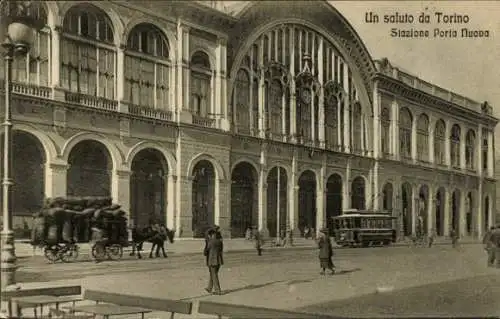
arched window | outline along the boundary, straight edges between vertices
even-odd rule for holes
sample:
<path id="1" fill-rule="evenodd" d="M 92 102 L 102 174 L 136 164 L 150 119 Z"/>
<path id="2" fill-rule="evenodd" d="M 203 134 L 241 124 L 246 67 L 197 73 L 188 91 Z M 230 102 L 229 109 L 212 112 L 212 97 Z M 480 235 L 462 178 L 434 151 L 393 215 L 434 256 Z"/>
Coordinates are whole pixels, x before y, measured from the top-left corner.
<path id="1" fill-rule="evenodd" d="M 391 144 L 390 124 L 391 126 L 390 115 L 390 111 L 388 107 L 384 107 L 382 108 L 381 117 L 381 150 L 383 155 L 389 155 L 391 151 L 390 142 Z"/>
<path id="2" fill-rule="evenodd" d="M 114 99 L 115 93 L 115 48 L 113 43 L 114 39 L 112 25 L 107 15 L 101 10 L 90 4 L 76 5 L 69 9 L 64 19 L 60 46 L 61 62 L 61 83 L 62 87 L 74 92 L 110 99 Z"/>
<path id="3" fill-rule="evenodd" d="M 475 133 L 472 129 L 467 132 L 466 139 L 466 146 L 465 153 L 466 163 L 466 167 L 469 169 L 475 169 L 475 163 L 474 159 L 475 155 L 475 146 L 476 138 Z"/>
<path id="4" fill-rule="evenodd" d="M 352 131 L 353 151 L 358 152 L 362 151 L 362 141 L 363 137 L 362 126 L 362 112 L 361 105 L 359 102 L 355 102 L 353 106 L 352 112 L 353 112 L 352 122 Z"/>
<path id="5" fill-rule="evenodd" d="M 412 152 L 412 120 L 413 122 L 412 116 L 410 112 L 407 108 L 402 108 L 400 111 L 399 126 L 400 152 L 400 156 L 407 159 L 411 158 Z"/>
<path id="6" fill-rule="evenodd" d="M 268 123 L 267 128 L 272 137 L 278 137 L 282 136 L 282 110 L 283 90 L 281 82 L 277 79 L 272 79 L 271 82 L 266 82 L 267 99 L 267 115 Z"/>
<path id="7" fill-rule="evenodd" d="M 445 147 L 446 133 L 445 122 L 441 119 L 436 122 L 436 124 L 434 134 L 434 158 L 436 163 L 442 165 L 446 164 L 445 163 Z"/>
<path id="8" fill-rule="evenodd" d="M 429 134 L 429 120 L 427 114 L 421 114 L 418 119 L 417 126 L 417 156 L 420 161 L 429 161 L 429 140 L 428 142 Z"/>
<path id="9" fill-rule="evenodd" d="M 21 56 L 16 56 L 12 63 L 12 80 L 16 82 L 25 83 L 40 86 L 49 86 L 50 64 L 49 66 L 50 44 L 50 29 L 47 25 L 47 14 L 42 2 L 40 2 L 35 5 L 33 4 L 29 9 L 29 15 L 39 20 L 44 26 L 43 28 L 34 34 L 33 42 L 28 53 Z M 4 78 L 4 69 L 5 65 L 2 58 L 0 65 L 0 78 Z"/>
<path id="10" fill-rule="evenodd" d="M 325 100 L 325 139 L 327 148 L 331 149 L 335 149 L 338 144 L 338 123 L 337 125 L 338 117 L 338 100 L 335 95 L 331 95 L 329 99 Z"/>
<path id="11" fill-rule="evenodd" d="M 211 80 L 212 74 L 210 62 L 208 55 L 204 52 L 198 51 L 192 55 L 190 66 L 191 70 L 190 84 L 191 92 L 191 112 L 195 115 L 202 117 L 208 117 L 211 112 Z"/>
<path id="12" fill-rule="evenodd" d="M 247 71 L 241 68 L 238 72 L 236 80 L 235 100 L 236 106 L 235 111 L 237 127 L 239 133 L 248 134 L 250 133 L 250 120 L 249 116 L 250 112 L 249 108 L 250 104 L 250 79 Z"/>
<path id="13" fill-rule="evenodd" d="M 168 43 L 166 37 L 156 26 L 146 23 L 141 23 L 133 28 L 128 36 L 125 57 L 125 91 L 124 98 L 133 105 L 153 108 L 158 109 L 169 110 L 169 89 L 170 67 Z"/>
<path id="14" fill-rule="evenodd" d="M 451 163 L 452 167 L 457 168 L 461 167 L 460 166 L 460 137 L 461 131 L 460 127 L 456 124 L 452 127 L 450 138 L 450 155 Z"/>
<path id="15" fill-rule="evenodd" d="M 483 138 L 482 145 L 482 164 L 483 170 L 487 170 L 488 168 L 488 132 L 485 130 L 483 130 L 482 133 Z"/>

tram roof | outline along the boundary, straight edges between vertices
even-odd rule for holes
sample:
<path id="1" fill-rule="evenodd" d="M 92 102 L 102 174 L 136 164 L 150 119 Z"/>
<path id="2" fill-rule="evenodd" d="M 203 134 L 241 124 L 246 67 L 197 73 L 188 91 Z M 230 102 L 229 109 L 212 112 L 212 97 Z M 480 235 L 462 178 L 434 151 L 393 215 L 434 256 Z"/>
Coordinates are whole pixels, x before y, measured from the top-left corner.
<path id="1" fill-rule="evenodd" d="M 346 218 L 358 217 L 383 218 L 396 218 L 391 215 L 391 213 L 384 211 L 362 210 L 352 209 L 347 210 L 343 211 L 342 215 L 333 217 L 331 218 L 335 219 L 339 219 Z"/>

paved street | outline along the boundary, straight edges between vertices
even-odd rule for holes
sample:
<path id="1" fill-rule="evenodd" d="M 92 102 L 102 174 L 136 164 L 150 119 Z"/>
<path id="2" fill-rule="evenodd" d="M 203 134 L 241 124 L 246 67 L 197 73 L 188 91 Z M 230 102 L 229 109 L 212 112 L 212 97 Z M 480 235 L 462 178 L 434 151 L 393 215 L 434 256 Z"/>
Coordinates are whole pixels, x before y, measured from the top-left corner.
<path id="1" fill-rule="evenodd" d="M 40 257 L 21 258 L 20 262 L 19 279 L 25 281 L 52 281 L 58 279 L 65 282 L 81 283 L 84 287 L 147 296 L 159 296 L 172 299 L 213 300 L 221 302 L 282 309 L 288 309 L 345 316 L 440 315 L 459 315 L 482 316 L 500 314 L 500 270 L 486 267 L 485 255 L 481 245 L 463 245 L 457 251 L 449 246 L 440 245 L 432 248 L 410 248 L 405 246 L 350 249 L 336 249 L 335 262 L 339 271 L 338 275 L 324 277 L 319 275 L 317 251 L 310 249 L 293 250 L 281 249 L 269 250 L 259 258 L 254 251 L 227 252 L 221 275 L 221 283 L 226 294 L 222 296 L 210 296 L 204 292 L 207 276 L 203 256 L 174 254 L 168 258 L 113 261 L 97 264 L 90 262 L 81 262 L 69 264 L 48 264 Z"/>

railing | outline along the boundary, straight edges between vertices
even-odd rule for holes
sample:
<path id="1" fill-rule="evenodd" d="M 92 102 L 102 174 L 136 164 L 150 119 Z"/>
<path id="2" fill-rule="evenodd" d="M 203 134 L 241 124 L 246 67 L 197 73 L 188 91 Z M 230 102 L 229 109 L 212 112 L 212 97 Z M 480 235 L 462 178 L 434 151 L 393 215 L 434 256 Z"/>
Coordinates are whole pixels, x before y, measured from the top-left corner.
<path id="1" fill-rule="evenodd" d="M 192 115 L 192 123 L 195 125 L 207 127 L 212 128 L 216 127 L 215 126 L 215 119 L 214 119 L 203 117 L 196 115 Z"/>
<path id="2" fill-rule="evenodd" d="M 129 105 L 129 113 L 135 115 L 162 120 L 167 121 L 171 121 L 172 119 L 172 112 L 158 109 L 154 109 L 149 107 L 134 105 Z"/>
<path id="3" fill-rule="evenodd" d="M 101 97 L 97 97 L 80 93 L 70 92 L 65 92 L 65 101 L 79 104 L 99 109 L 102 109 L 110 111 L 117 111 L 118 107 L 118 102 L 114 100 L 109 100 Z"/>
<path id="4" fill-rule="evenodd" d="M 46 98 L 50 98 L 51 96 L 52 89 L 47 87 L 39 86 L 26 83 L 13 82 L 11 88 L 13 93 L 38 97 Z"/>

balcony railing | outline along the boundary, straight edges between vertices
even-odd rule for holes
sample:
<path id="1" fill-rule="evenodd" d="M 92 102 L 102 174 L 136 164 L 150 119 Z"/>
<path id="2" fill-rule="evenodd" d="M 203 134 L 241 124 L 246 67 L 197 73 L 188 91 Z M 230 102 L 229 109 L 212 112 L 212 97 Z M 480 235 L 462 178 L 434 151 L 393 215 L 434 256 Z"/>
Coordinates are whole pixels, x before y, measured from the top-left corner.
<path id="1" fill-rule="evenodd" d="M 12 92 L 15 93 L 19 94 L 32 96 L 46 98 L 50 98 L 51 96 L 51 92 L 52 92 L 51 88 L 40 86 L 30 84 L 26 83 L 13 82 L 12 85 Z"/>
<path id="2" fill-rule="evenodd" d="M 172 112 L 164 110 L 156 109 L 151 108 L 149 107 L 134 105 L 129 105 L 129 113 L 134 115 L 157 119 L 165 121 L 171 121 L 172 119 Z"/>
<path id="3" fill-rule="evenodd" d="M 207 127 L 212 128 L 216 127 L 215 126 L 215 119 L 214 119 L 203 117 L 196 115 L 192 115 L 192 123 L 195 125 Z"/>
<path id="4" fill-rule="evenodd" d="M 75 103 L 83 105 L 94 108 L 106 110 L 111 111 L 117 111 L 118 107 L 118 102 L 114 100 L 109 100 L 101 97 L 97 97 L 80 93 L 70 92 L 65 92 L 65 100 L 68 102 Z"/>

